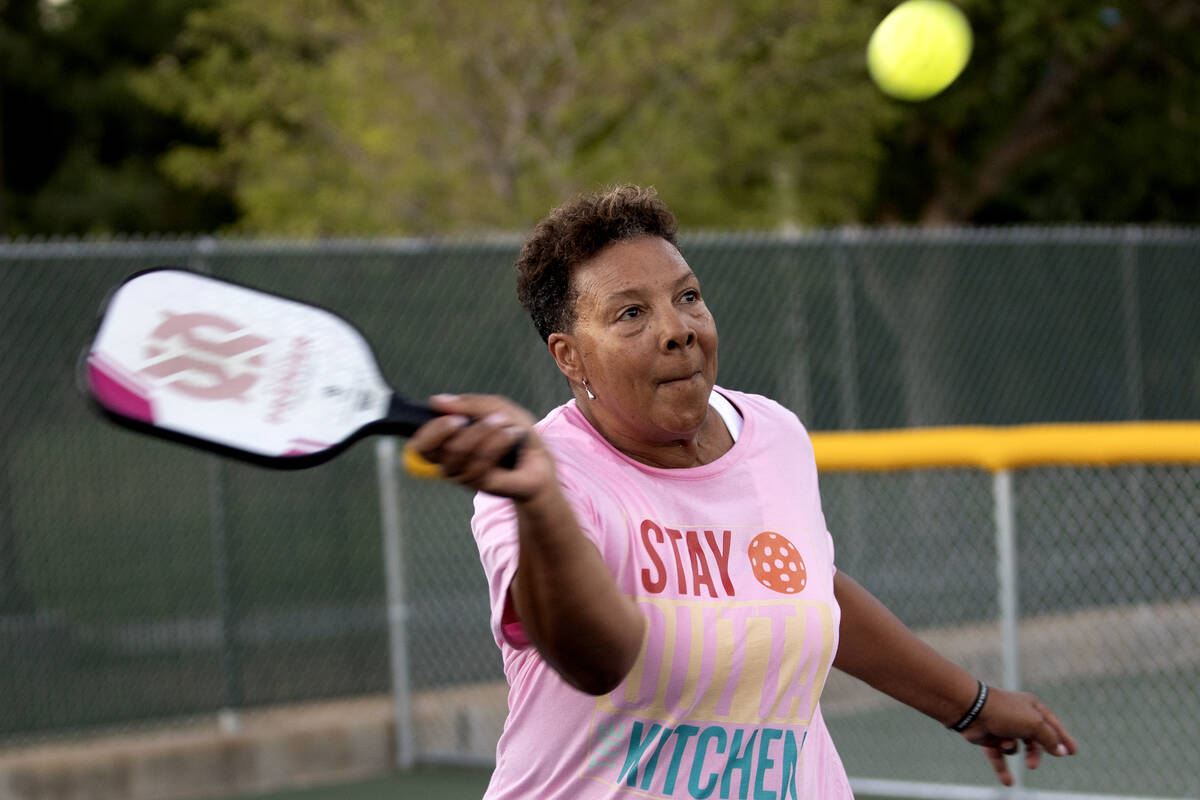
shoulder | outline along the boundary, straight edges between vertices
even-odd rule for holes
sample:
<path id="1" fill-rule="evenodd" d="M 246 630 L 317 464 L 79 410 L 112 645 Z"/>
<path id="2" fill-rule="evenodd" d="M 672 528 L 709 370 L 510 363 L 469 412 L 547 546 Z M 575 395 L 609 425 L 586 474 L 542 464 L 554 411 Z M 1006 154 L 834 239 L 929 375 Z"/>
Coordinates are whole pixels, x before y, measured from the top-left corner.
<path id="1" fill-rule="evenodd" d="M 723 387 L 715 387 L 715 390 L 724 395 L 742 414 L 744 418 L 752 418 L 756 424 L 762 424 L 777 431 L 780 427 L 808 439 L 807 430 L 795 413 L 773 399 L 762 395 L 727 389 Z"/>
<path id="2" fill-rule="evenodd" d="M 717 391 L 723 394 L 742 414 L 744 421 L 745 457 L 760 468 L 786 470 L 790 471 L 815 469 L 815 456 L 811 440 L 807 430 L 795 413 L 771 398 L 756 394 L 735 391 L 717 387 Z"/>
<path id="3" fill-rule="evenodd" d="M 621 459 L 614 457 L 613 448 L 595 430 L 576 406 L 573 400 L 555 408 L 535 425 L 535 429 L 554 457 L 559 471 L 577 469 L 586 472 L 604 471 L 608 468 L 619 466 Z"/>
<path id="4" fill-rule="evenodd" d="M 582 416 L 575 404 L 574 399 L 554 408 L 535 424 L 535 429 L 543 439 L 551 439 L 570 438 L 581 435 L 585 432 L 580 428 L 577 418 L 581 418 Z"/>

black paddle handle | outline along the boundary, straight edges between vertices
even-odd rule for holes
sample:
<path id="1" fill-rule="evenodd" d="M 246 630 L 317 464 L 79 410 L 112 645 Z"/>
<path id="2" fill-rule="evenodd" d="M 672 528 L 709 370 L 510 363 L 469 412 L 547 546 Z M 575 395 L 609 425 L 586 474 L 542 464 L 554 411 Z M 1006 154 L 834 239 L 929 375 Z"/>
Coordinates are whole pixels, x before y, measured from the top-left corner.
<path id="1" fill-rule="evenodd" d="M 383 426 L 387 431 L 408 437 L 424 424 L 443 415 L 427 406 L 413 403 L 393 392 Z M 523 439 L 514 443 L 498 463 L 502 468 L 511 469 L 515 466 L 523 443 Z"/>

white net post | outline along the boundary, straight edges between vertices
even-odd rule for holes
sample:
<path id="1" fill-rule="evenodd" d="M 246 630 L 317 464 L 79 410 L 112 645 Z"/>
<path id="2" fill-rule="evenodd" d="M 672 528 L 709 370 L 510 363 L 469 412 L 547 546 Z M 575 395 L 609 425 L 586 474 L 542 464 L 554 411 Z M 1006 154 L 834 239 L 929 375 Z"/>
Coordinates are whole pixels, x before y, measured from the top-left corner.
<path id="1" fill-rule="evenodd" d="M 998 601 L 1000 618 L 1004 688 L 1011 691 L 1020 690 L 1020 665 L 1018 615 L 1018 580 L 1015 517 L 1013 507 L 1012 475 L 1008 469 L 1002 469 L 994 472 L 993 483 L 995 506 L 995 528 L 997 557 Z M 1023 761 L 1019 758 L 1009 760 L 1014 780 L 1013 789 L 1019 789 L 1023 784 Z"/>
<path id="2" fill-rule="evenodd" d="M 404 582 L 403 542 L 401 536 L 401 518 L 398 497 L 396 440 L 391 437 L 380 437 L 376 442 L 376 451 L 386 587 L 388 631 L 395 714 L 396 767 L 403 770 L 411 768 L 415 762 L 415 745 L 408 660 L 407 629 L 408 610 Z"/>

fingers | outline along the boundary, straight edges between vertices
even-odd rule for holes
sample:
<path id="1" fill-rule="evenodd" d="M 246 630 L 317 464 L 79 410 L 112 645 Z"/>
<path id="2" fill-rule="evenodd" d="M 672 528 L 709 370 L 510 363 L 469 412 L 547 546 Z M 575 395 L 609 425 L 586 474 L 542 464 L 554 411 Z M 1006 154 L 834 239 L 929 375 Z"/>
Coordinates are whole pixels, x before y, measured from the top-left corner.
<path id="1" fill-rule="evenodd" d="M 1038 701 L 1037 705 L 1043 712 L 1047 723 L 1054 732 L 1058 740 L 1058 746 L 1053 748 L 1048 747 L 1047 751 L 1057 756 L 1074 755 L 1078 750 L 1077 743 L 1065 728 L 1053 712 Z"/>
<path id="2" fill-rule="evenodd" d="M 430 399 L 431 406 L 441 415 L 420 428 L 409 440 L 406 449 L 427 463 L 425 471 L 468 487 L 517 499 L 527 499 L 536 495 L 554 480 L 553 465 L 533 431 L 534 419 L 527 411 L 503 397 L 486 395 L 438 395 Z M 504 461 L 519 441 L 520 450 L 516 465 Z"/>
<path id="3" fill-rule="evenodd" d="M 408 445 L 424 458 L 439 465 L 441 473 L 444 477 L 466 485 L 473 485 L 497 465 L 500 460 L 521 436 L 521 429 L 506 413 L 495 411 L 473 421 L 464 414 L 450 413 L 431 421 L 416 432 Z"/>
<path id="4" fill-rule="evenodd" d="M 534 420 L 526 411 L 505 398 L 497 395 L 462 394 L 439 394 L 430 398 L 430 405 L 435 410 L 445 415 L 457 414 L 476 419 L 481 419 L 490 414 L 499 412 L 511 415 L 514 421 L 518 420 L 532 424 Z"/>
<path id="5" fill-rule="evenodd" d="M 1040 761 L 1040 750 L 1043 749 L 1047 752 L 1060 757 L 1075 753 L 1077 749 L 1075 741 L 1061 724 L 1055 714 L 1039 700 L 1034 699 L 1032 704 L 1034 709 L 1041 715 L 1041 720 L 1034 729 L 1032 738 L 1027 740 L 1027 750 L 1032 750 L 1036 744 L 1038 748 L 1036 761 Z"/>
<path id="6" fill-rule="evenodd" d="M 993 690 L 979 719 L 963 733 L 964 738 L 983 747 L 993 769 L 1003 785 L 1011 785 L 1012 776 L 1005 762 L 1005 755 L 1017 755 L 1020 743 L 1024 743 L 1024 765 L 1029 769 L 1037 769 L 1046 753 L 1057 756 L 1066 756 L 1077 752 L 1076 742 L 1065 729 L 1054 713 L 1033 694 Z"/>
<path id="7" fill-rule="evenodd" d="M 503 413 L 495 412 L 472 423 L 462 422 L 458 430 L 443 442 L 440 452 L 440 461 L 443 472 L 450 479 L 472 487 L 485 475 L 497 466 L 498 462 L 519 438 L 519 432 L 514 430 L 507 417 Z"/>
<path id="8" fill-rule="evenodd" d="M 1013 777 L 1009 769 L 1004 755 L 998 747 L 986 746 L 984 750 L 990 765 L 996 774 L 999 781 L 1006 786 L 1011 786 L 1013 783 Z"/>
<path id="9" fill-rule="evenodd" d="M 448 414 L 436 418 L 419 428 L 410 438 L 408 444 L 409 448 L 424 458 L 435 463 L 439 460 L 435 457 L 440 451 L 444 442 L 466 425 L 468 419 L 465 415 Z"/>
<path id="10" fill-rule="evenodd" d="M 1038 741 L 1034 740 L 1026 741 L 1025 763 L 1026 767 L 1031 770 L 1035 769 L 1039 766 L 1044 748 Z"/>

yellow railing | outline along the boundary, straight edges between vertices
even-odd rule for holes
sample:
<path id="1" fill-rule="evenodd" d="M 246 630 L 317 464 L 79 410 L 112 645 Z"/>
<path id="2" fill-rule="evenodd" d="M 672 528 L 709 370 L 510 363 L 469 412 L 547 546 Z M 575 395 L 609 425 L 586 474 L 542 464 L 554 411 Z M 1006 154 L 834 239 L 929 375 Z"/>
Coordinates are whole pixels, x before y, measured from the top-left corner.
<path id="1" fill-rule="evenodd" d="M 813 433 L 811 437 L 819 469 L 827 471 L 880 471 L 926 468 L 971 467 L 997 471 L 1034 466 L 1057 465 L 1107 466 L 1130 463 L 1200 463 L 1200 422 L 1137 422 L 1092 424 L 1046 424 L 999 427 L 976 426 L 915 429 Z"/>

